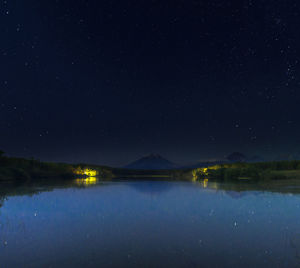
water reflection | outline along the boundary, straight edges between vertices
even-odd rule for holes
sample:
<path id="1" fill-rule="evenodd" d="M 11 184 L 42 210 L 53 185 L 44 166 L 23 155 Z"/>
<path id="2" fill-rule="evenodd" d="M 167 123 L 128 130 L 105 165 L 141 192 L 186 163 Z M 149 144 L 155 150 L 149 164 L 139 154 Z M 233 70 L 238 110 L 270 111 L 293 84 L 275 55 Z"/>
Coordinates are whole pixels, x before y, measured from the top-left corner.
<path id="1" fill-rule="evenodd" d="M 79 178 L 75 180 L 75 183 L 79 186 L 86 186 L 84 187 L 92 186 L 97 184 L 99 180 L 97 177 L 88 177 L 86 178 Z"/>
<path id="2" fill-rule="evenodd" d="M 207 188 L 208 186 L 208 179 L 204 179 L 202 182 L 203 186 L 203 188 Z"/>
<path id="3" fill-rule="evenodd" d="M 129 183 L 128 186 L 145 195 L 151 196 L 155 196 L 159 195 L 164 194 L 172 189 L 173 185 L 173 184 L 167 181 L 143 181 L 137 182 L 136 181 Z"/>
<path id="4" fill-rule="evenodd" d="M 60 180 L 60 179 L 49 181 L 45 180 L 35 181 L 28 183 L 0 183 L 0 209 L 8 197 L 17 196 L 32 196 L 57 189 L 62 189 L 88 187 L 99 187 L 107 185 L 115 185 L 119 184 L 123 185 L 124 181 L 104 181 L 96 177 L 89 177 L 85 178 L 80 178 L 73 180 Z M 259 183 L 243 182 L 238 183 L 236 182 L 230 182 L 222 183 L 214 181 L 209 181 L 207 178 L 199 181 L 188 183 L 190 182 L 184 182 L 185 185 L 193 185 L 202 189 L 210 190 L 216 192 L 223 192 L 227 193 L 234 198 L 237 196 L 241 196 L 251 194 L 251 193 L 255 195 L 260 193 L 269 192 L 288 194 L 300 195 L 300 180 L 293 180 L 275 181 Z M 139 192 L 147 194 L 162 194 L 171 190 L 176 184 L 176 182 L 168 181 L 149 181 L 145 180 L 137 181 L 136 179 L 132 181 L 125 181 L 125 184 L 138 191 Z"/>
<path id="5" fill-rule="evenodd" d="M 252 194 L 257 194 L 266 192 L 270 192 L 286 194 L 291 194 L 300 195 L 300 180 L 284 180 L 261 182 L 252 182 L 248 181 L 234 182 L 227 182 L 221 183 L 223 182 L 212 181 L 207 179 L 197 180 L 199 181 L 194 182 L 195 185 L 201 188 L 209 190 L 222 191 L 228 194 L 234 198 L 245 195 Z"/>
<path id="6" fill-rule="evenodd" d="M 205 180 L 196 182 L 146 181 L 129 181 L 105 182 L 87 178 L 83 180 L 43 182 L 32 182 L 31 184 L 1 185 L 0 190 L 0 244 L 0 267 L 7 267 L 125 267 L 282 267 L 298 267 L 300 258 L 300 184 L 296 181 L 275 182 L 271 184 L 235 183 L 219 183 Z M 155 198 L 148 198 L 148 195 L 155 195 Z"/>

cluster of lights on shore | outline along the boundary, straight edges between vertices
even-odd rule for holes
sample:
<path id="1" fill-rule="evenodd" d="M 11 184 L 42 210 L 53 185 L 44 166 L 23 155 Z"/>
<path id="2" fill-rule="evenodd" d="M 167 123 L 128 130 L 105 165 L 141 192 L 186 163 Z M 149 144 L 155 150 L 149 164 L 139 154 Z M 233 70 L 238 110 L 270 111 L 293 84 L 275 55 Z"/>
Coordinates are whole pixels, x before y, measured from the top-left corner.
<path id="1" fill-rule="evenodd" d="M 192 171 L 193 179 L 196 180 L 200 178 L 200 177 L 205 178 L 207 178 L 209 175 L 209 171 L 212 170 L 216 170 L 220 168 L 220 166 L 218 165 L 214 165 L 216 166 L 212 166 L 203 168 L 197 168 Z"/>
<path id="2" fill-rule="evenodd" d="M 92 185 L 97 183 L 98 179 L 97 180 L 98 171 L 93 169 L 87 168 L 81 169 L 83 168 L 76 168 L 74 172 L 75 174 L 83 176 L 87 176 L 83 178 L 80 178 L 76 179 L 76 183 L 79 185 L 83 185 L 85 186 Z"/>
<path id="3" fill-rule="evenodd" d="M 201 168 L 194 169 L 192 172 L 193 177 L 193 181 L 199 181 L 197 180 L 202 179 L 202 184 L 204 188 L 206 188 L 208 187 L 208 183 L 209 171 L 212 170 L 216 170 L 220 168 L 220 166 L 218 165 L 214 165 L 216 166 L 213 166 Z"/>
<path id="4" fill-rule="evenodd" d="M 84 176 L 86 177 L 76 179 L 76 183 L 79 185 L 83 185 L 85 186 L 92 185 L 97 183 L 98 179 L 97 180 L 98 171 L 90 168 L 81 168 L 79 167 L 73 170 L 76 175 Z M 198 168 L 193 170 L 192 173 L 193 177 L 193 181 L 196 181 L 200 179 L 198 178 L 203 178 L 203 187 L 207 189 L 208 183 L 209 170 L 215 170 L 220 168 L 220 166 L 216 165 L 217 166 L 213 166 L 202 168 Z"/>

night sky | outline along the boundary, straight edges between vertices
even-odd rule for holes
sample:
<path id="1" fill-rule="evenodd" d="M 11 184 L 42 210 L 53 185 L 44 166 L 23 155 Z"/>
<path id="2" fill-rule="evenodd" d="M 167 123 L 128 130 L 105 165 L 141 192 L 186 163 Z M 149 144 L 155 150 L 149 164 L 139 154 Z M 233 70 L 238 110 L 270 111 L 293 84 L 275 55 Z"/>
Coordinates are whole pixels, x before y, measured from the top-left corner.
<path id="1" fill-rule="evenodd" d="M 133 1 L 97 0 L 7 0 L 0 3 L 0 24 L 1 30 L 0 59 L 0 148 L 10 156 L 33 157 L 48 161 L 85 162 L 121 166 L 151 152 L 160 154 L 174 162 L 183 164 L 208 159 L 218 159 L 234 151 L 239 151 L 249 156 L 258 155 L 267 158 L 275 158 L 281 155 L 300 153 L 300 127 L 299 123 L 300 77 L 300 4 L 298 0 L 242 0 L 238 1 L 222 0 L 193 1 L 183 0 L 162 1 L 140 0 Z"/>

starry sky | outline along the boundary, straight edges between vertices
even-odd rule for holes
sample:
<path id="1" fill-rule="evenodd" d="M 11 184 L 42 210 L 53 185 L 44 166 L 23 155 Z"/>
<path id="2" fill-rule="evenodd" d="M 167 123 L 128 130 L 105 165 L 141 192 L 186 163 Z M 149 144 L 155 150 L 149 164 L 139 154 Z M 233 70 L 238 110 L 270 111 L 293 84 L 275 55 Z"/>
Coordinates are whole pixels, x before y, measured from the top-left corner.
<path id="1" fill-rule="evenodd" d="M 1 31 L 0 56 L 0 148 L 11 156 L 32 157 L 48 161 L 83 162 L 121 166 L 151 152 L 158 153 L 176 163 L 191 163 L 196 161 L 221 158 L 234 151 L 271 158 L 281 155 L 300 153 L 300 128 L 299 121 L 300 79 L 299 75 L 300 45 L 300 4 L 298 0 L 242 0 L 238 1 L 222 0 L 197 1 L 193 0 L 129 0 L 125 1 L 107 0 L 25 0 L 0 0 L 0 23 Z"/>

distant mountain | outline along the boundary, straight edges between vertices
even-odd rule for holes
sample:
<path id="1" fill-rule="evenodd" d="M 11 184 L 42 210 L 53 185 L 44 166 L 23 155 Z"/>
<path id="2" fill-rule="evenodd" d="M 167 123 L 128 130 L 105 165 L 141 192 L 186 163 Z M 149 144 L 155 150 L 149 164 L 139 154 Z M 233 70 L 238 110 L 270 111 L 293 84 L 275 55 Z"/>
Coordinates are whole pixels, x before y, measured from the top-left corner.
<path id="1" fill-rule="evenodd" d="M 177 165 L 173 163 L 168 160 L 157 154 L 150 154 L 150 155 L 143 157 L 125 166 L 124 168 L 131 169 L 142 169 L 146 170 L 163 169 L 172 169 L 177 168 Z"/>

